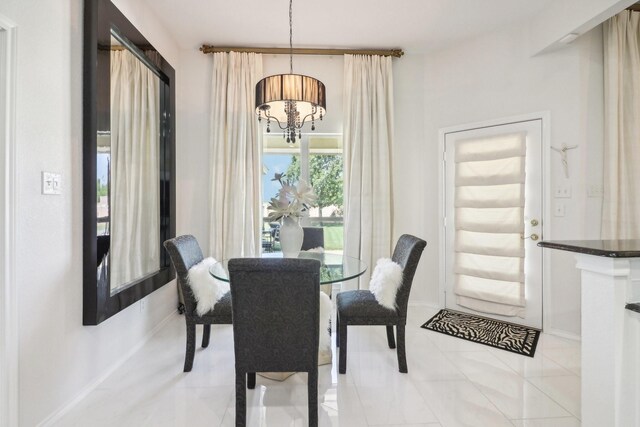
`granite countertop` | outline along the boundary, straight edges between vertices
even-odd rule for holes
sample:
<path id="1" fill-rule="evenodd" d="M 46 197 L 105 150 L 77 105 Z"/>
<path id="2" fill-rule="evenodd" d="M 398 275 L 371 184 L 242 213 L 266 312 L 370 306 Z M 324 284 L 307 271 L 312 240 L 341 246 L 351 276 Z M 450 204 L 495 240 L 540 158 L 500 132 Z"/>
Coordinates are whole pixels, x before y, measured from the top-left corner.
<path id="1" fill-rule="evenodd" d="M 541 247 L 562 250 L 598 256 L 616 258 L 629 258 L 640 257 L 640 240 L 569 240 L 565 241 L 542 241 L 537 244 Z"/>

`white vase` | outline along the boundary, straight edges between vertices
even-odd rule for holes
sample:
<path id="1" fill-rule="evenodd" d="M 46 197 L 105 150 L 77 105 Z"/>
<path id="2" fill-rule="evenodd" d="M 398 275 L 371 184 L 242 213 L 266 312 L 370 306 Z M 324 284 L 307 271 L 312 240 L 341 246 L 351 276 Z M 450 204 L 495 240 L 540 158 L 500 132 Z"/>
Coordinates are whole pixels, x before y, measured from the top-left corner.
<path id="1" fill-rule="evenodd" d="M 279 233 L 279 236 L 281 247 L 284 257 L 290 258 L 294 258 L 298 256 L 302 246 L 303 238 L 303 230 L 299 223 L 299 218 L 283 217 Z"/>

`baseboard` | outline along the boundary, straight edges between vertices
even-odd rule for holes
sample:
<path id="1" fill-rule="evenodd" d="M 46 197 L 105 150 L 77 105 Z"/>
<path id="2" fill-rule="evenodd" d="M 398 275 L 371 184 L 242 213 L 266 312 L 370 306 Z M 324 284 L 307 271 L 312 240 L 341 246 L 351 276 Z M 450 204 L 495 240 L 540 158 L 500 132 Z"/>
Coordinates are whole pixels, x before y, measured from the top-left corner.
<path id="1" fill-rule="evenodd" d="M 133 347 L 122 357 L 118 360 L 100 376 L 84 387 L 77 395 L 38 424 L 38 427 L 47 427 L 52 425 L 58 421 L 72 409 L 90 393 L 95 389 L 106 379 L 146 344 L 152 336 L 158 332 L 177 314 L 177 310 L 174 310 L 162 320 Z"/>
<path id="2" fill-rule="evenodd" d="M 417 301 L 413 302 L 409 302 L 407 306 L 414 307 L 422 307 L 435 309 L 439 309 L 443 308 L 439 305 L 440 304 L 423 301 Z"/>
<path id="3" fill-rule="evenodd" d="M 575 341 L 581 341 L 581 336 L 579 335 L 560 330 L 558 329 L 551 328 L 549 329 L 545 329 L 543 332 L 546 334 L 553 335 L 558 337 Z"/>

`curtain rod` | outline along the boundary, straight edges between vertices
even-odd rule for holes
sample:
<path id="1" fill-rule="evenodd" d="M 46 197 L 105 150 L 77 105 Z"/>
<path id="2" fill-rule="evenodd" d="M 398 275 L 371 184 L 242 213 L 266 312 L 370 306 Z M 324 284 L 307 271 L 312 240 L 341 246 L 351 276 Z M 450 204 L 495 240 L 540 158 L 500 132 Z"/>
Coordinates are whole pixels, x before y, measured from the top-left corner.
<path id="1" fill-rule="evenodd" d="M 346 54 L 359 55 L 370 55 L 389 56 L 399 58 L 404 55 L 403 49 L 331 49 L 309 48 L 294 48 L 292 50 L 295 55 L 342 55 Z M 288 48 L 268 48 L 246 47 L 218 47 L 210 45 L 204 45 L 199 49 L 205 54 L 223 52 L 227 53 L 232 51 L 237 52 L 268 54 L 288 54 L 292 51 Z"/>
<path id="2" fill-rule="evenodd" d="M 130 50 L 125 47 L 126 46 L 121 45 L 98 45 L 98 50 L 103 51 L 115 51 Z M 143 51 L 155 51 L 155 49 L 150 45 L 136 45 L 137 48 Z"/>

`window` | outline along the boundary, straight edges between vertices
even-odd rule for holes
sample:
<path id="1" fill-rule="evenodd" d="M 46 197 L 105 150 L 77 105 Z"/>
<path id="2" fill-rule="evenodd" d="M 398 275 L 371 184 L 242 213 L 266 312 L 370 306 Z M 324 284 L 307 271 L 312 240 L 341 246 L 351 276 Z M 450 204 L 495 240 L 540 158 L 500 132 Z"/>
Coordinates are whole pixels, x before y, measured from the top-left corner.
<path id="1" fill-rule="evenodd" d="M 111 156 L 109 146 L 99 144 L 97 155 L 97 160 L 96 164 L 97 170 L 96 182 L 97 208 L 97 236 L 109 235 L 110 211 L 109 194 L 110 196 L 110 170 Z M 110 139 L 110 134 L 104 133 L 98 136 L 99 143 L 105 141 L 107 145 Z"/>
<path id="2" fill-rule="evenodd" d="M 318 206 L 311 209 L 309 217 L 302 220 L 302 226 L 324 227 L 325 250 L 329 252 L 342 253 L 343 249 L 343 178 L 342 135 L 303 135 L 302 140 L 293 144 L 287 144 L 281 137 L 271 136 L 265 137 L 263 159 L 263 215 L 262 246 L 264 252 L 280 252 L 278 231 L 279 223 L 269 222 L 267 218 L 267 208 L 269 200 L 277 195 L 280 185 L 277 181 L 272 181 L 275 173 L 284 173 L 287 178 L 298 182 L 301 177 L 311 184 L 318 196 Z"/>

